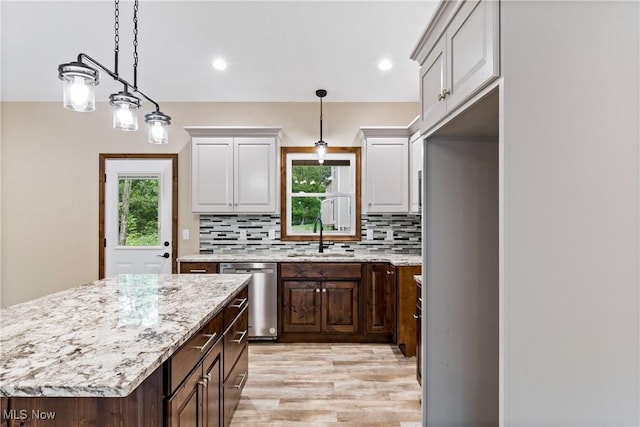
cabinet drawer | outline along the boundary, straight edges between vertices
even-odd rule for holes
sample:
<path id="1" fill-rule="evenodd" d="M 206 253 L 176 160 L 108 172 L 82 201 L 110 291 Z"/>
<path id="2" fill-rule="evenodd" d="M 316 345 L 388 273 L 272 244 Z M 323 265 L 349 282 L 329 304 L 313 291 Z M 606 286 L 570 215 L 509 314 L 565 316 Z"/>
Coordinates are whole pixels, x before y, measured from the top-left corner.
<path id="1" fill-rule="evenodd" d="M 327 278 L 342 279 L 361 278 L 361 264 L 349 263 L 282 263 L 280 272 L 282 278 Z"/>
<path id="2" fill-rule="evenodd" d="M 238 293 L 234 299 L 225 306 L 224 311 L 224 329 L 225 331 L 243 309 L 244 310 L 248 305 L 248 286 Z"/>
<path id="3" fill-rule="evenodd" d="M 202 328 L 178 350 L 174 354 L 171 358 L 169 364 L 170 369 L 169 386 L 170 391 L 173 392 L 180 384 L 187 375 L 199 361 L 207 352 L 222 336 L 222 313 L 218 313 L 210 322 Z"/>
<path id="4" fill-rule="evenodd" d="M 237 363 L 233 368 L 227 380 L 224 384 L 224 406 L 223 410 L 224 426 L 229 426 L 236 408 L 240 399 L 241 394 L 248 377 L 248 346 L 246 346 L 239 358 Z"/>
<path id="5" fill-rule="evenodd" d="M 214 274 L 218 273 L 218 263 L 208 262 L 180 262 L 180 273 L 187 274 L 199 273 L 204 274 Z"/>
<path id="6" fill-rule="evenodd" d="M 245 309 L 224 334 L 224 378 L 227 378 L 238 358 L 248 341 L 248 309 Z"/>

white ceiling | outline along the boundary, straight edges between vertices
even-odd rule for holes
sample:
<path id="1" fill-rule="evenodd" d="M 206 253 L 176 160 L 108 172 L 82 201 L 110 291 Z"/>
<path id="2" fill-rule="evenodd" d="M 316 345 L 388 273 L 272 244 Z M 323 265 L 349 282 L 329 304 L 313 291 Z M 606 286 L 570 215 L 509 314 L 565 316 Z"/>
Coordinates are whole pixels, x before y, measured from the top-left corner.
<path id="1" fill-rule="evenodd" d="M 436 7 L 436 1 L 164 1 L 141 0 L 139 15 L 139 55 L 138 88 L 157 101 L 317 101 L 315 89 L 328 89 L 327 101 L 418 101 L 418 65 L 408 57 Z M 113 70 L 114 60 L 113 1 L 6 1 L 1 4 L 2 65 L 1 94 L 2 101 L 60 101 L 61 86 L 57 76 L 57 65 L 73 61 L 80 52 L 86 53 Z M 120 75 L 132 82 L 132 1 L 121 0 L 120 27 Z M 102 72 L 100 88 L 96 96 L 97 101 L 106 100 L 109 94 L 122 88 Z M 210 63 L 217 56 L 226 58 L 229 65 L 224 72 L 215 71 Z M 378 60 L 387 57 L 395 63 L 391 71 L 383 72 L 377 68 Z"/>

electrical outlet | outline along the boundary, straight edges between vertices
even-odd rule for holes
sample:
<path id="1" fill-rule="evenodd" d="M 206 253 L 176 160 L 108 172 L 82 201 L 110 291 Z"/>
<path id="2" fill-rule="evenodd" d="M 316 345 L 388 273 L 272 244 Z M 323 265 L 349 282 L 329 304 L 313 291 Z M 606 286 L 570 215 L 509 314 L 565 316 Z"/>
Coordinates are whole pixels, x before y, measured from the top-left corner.
<path id="1" fill-rule="evenodd" d="M 268 233 L 269 239 L 271 240 L 275 240 L 276 238 L 276 230 L 274 229 L 270 229 Z"/>
<path id="2" fill-rule="evenodd" d="M 374 238 L 374 234 L 373 229 L 367 229 L 366 232 L 366 240 L 373 240 Z"/>
<path id="3" fill-rule="evenodd" d="M 390 241 L 394 240 L 393 231 L 392 229 L 387 229 L 386 232 L 386 240 L 390 240 Z"/>
<path id="4" fill-rule="evenodd" d="M 189 240 L 190 236 L 189 235 L 189 229 L 183 229 L 182 232 L 182 236 L 183 240 Z"/>
<path id="5" fill-rule="evenodd" d="M 239 230 L 239 239 L 242 240 L 246 240 L 247 238 L 247 231 L 243 229 Z"/>

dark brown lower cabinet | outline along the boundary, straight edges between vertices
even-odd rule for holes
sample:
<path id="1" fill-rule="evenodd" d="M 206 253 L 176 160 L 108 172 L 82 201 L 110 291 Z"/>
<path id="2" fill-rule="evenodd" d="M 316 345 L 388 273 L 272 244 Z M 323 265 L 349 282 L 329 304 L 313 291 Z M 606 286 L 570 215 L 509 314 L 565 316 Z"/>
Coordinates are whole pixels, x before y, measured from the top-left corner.
<path id="1" fill-rule="evenodd" d="M 319 283 L 316 281 L 287 280 L 282 282 L 282 328 L 284 332 L 320 332 L 322 328 L 321 324 L 322 316 L 320 290 Z"/>
<path id="2" fill-rule="evenodd" d="M 416 363 L 417 381 L 421 386 L 422 359 L 423 355 L 422 350 L 422 327 L 421 329 L 422 321 L 422 286 L 416 281 L 416 293 L 415 306 L 416 306 L 414 318 L 416 322 Z"/>
<path id="3" fill-rule="evenodd" d="M 283 320 L 282 331 L 287 332 L 307 332 L 324 333 L 353 334 L 358 331 L 358 303 L 359 281 L 348 280 L 314 281 L 282 280 L 283 303 L 282 316 Z"/>
<path id="4" fill-rule="evenodd" d="M 353 334 L 358 332 L 358 301 L 359 281 L 327 281 L 322 283 L 321 289 L 322 331 L 333 333 L 344 333 Z"/>
<path id="5" fill-rule="evenodd" d="M 366 314 L 365 333 L 386 335 L 392 343 L 395 341 L 396 324 L 396 268 L 386 263 L 380 263 L 378 264 L 367 264 L 367 271 L 365 288 L 366 308 Z"/>
<path id="6" fill-rule="evenodd" d="M 234 412 L 237 407 L 241 397 L 241 393 L 248 378 L 248 345 L 245 345 L 236 362 L 229 374 L 224 383 L 224 426 L 226 427 L 230 425 Z"/>
<path id="7" fill-rule="evenodd" d="M 199 427 L 204 426 L 211 427 L 220 425 L 222 410 L 221 412 L 222 357 L 223 341 L 219 339 L 215 346 L 209 351 L 203 360 L 188 377 L 168 401 L 169 427 Z"/>

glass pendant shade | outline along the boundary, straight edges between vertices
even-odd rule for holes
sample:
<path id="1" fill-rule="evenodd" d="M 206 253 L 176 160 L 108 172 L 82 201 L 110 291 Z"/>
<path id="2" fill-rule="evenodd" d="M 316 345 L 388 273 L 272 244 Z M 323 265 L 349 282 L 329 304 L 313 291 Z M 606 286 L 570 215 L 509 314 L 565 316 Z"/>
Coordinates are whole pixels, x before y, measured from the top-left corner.
<path id="1" fill-rule="evenodd" d="M 70 62 L 72 63 L 62 64 L 58 67 L 59 77 L 63 83 L 63 103 L 65 108 L 71 110 L 81 112 L 89 112 L 95 110 L 95 93 L 94 88 L 99 82 L 97 70 L 79 62 Z"/>
<path id="2" fill-rule="evenodd" d="M 328 145 L 326 142 L 322 140 L 315 143 L 316 150 L 318 157 L 318 162 L 323 165 Z"/>
<path id="3" fill-rule="evenodd" d="M 112 94 L 110 97 L 110 103 L 113 107 L 113 128 L 129 131 L 134 131 L 138 129 L 137 112 L 140 106 L 140 99 L 125 90 L 116 94 Z"/>
<path id="4" fill-rule="evenodd" d="M 168 144 L 168 125 L 170 125 L 170 117 L 158 111 L 145 115 L 145 120 L 148 125 L 148 142 L 154 144 Z"/>

